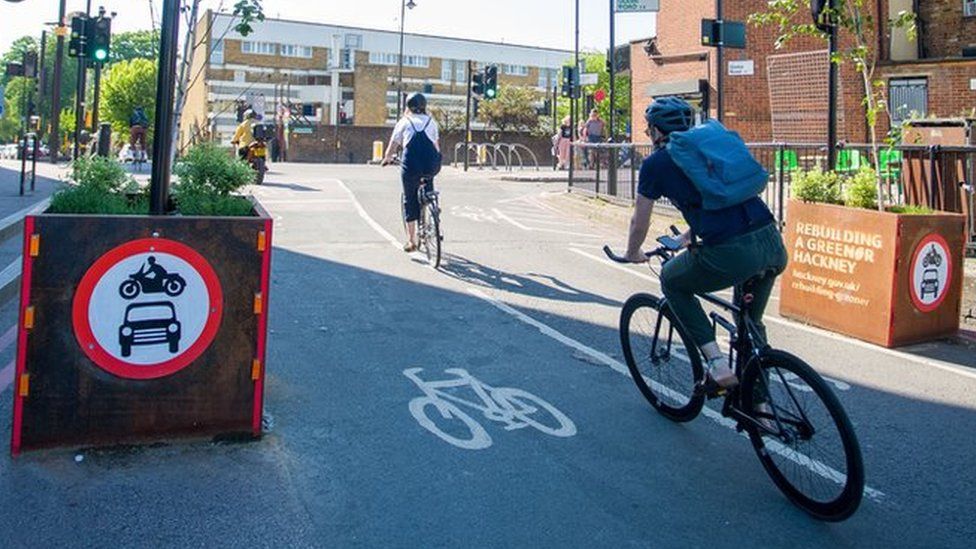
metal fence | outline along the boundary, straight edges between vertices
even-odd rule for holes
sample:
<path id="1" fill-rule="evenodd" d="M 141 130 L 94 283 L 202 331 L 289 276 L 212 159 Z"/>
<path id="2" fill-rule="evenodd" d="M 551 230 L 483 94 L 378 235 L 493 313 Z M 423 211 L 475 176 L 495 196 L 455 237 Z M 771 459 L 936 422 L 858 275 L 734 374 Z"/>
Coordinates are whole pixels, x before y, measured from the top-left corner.
<path id="1" fill-rule="evenodd" d="M 892 205 L 921 205 L 937 210 L 961 213 L 967 215 L 971 249 L 976 247 L 976 201 L 973 196 L 976 183 L 976 147 L 920 146 L 898 146 L 894 148 L 881 148 L 878 161 L 886 202 Z M 569 185 L 572 190 L 631 203 L 636 195 L 640 165 L 653 148 L 647 144 L 591 144 L 577 143 L 574 166 L 570 172 Z M 786 219 L 786 204 L 790 197 L 793 179 L 797 173 L 827 166 L 827 148 L 822 145 L 807 143 L 753 143 L 748 146 L 753 155 L 769 172 L 770 181 L 762 197 L 782 225 Z M 851 174 L 865 167 L 876 167 L 870 145 L 857 144 L 838 147 L 835 171 Z"/>

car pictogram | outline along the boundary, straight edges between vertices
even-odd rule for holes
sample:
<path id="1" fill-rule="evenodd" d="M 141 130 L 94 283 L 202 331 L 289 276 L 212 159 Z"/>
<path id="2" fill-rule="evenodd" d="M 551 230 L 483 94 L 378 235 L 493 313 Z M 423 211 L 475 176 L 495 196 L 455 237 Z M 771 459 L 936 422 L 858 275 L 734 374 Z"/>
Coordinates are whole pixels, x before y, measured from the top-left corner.
<path id="1" fill-rule="evenodd" d="M 176 316 L 176 311 L 174 305 L 168 302 L 150 302 L 127 305 L 123 324 L 119 327 L 119 341 L 122 357 L 131 357 L 133 346 L 142 346 L 167 344 L 170 354 L 176 354 L 179 350 L 182 327 Z"/>

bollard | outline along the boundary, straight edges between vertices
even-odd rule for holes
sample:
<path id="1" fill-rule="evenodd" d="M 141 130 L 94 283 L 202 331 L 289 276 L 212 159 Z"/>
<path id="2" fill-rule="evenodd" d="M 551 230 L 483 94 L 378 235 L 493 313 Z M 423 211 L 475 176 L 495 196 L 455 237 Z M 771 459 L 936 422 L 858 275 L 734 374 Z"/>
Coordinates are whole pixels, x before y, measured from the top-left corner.
<path id="1" fill-rule="evenodd" d="M 384 143 L 381 141 L 374 141 L 372 148 L 372 163 L 379 163 L 383 160 L 384 154 Z"/>

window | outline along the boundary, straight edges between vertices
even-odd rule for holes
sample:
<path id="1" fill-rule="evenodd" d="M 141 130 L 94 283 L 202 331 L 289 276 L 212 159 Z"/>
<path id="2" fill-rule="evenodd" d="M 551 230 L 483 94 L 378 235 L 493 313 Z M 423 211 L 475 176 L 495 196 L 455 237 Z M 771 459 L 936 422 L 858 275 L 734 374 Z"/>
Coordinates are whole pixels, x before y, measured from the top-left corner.
<path id="1" fill-rule="evenodd" d="M 362 35 L 356 34 L 345 34 L 344 37 L 345 48 L 350 49 L 362 49 Z"/>
<path id="2" fill-rule="evenodd" d="M 398 55 L 393 53 L 375 52 L 370 52 L 369 60 L 371 64 L 386 65 L 398 65 Z M 405 55 L 403 59 L 403 65 L 409 67 L 428 68 L 430 60 L 427 56 Z"/>
<path id="3" fill-rule="evenodd" d="M 212 46 L 210 57 L 210 64 L 222 65 L 224 62 L 224 44 L 223 40 L 216 40 Z"/>
<path id="4" fill-rule="evenodd" d="M 312 47 L 287 44 L 282 44 L 280 47 L 280 54 L 285 57 L 306 58 L 313 58 L 313 49 Z"/>
<path id="5" fill-rule="evenodd" d="M 269 55 L 276 55 L 276 44 L 267 42 L 243 41 L 241 49 L 242 53 L 248 54 Z"/>
<path id="6" fill-rule="evenodd" d="M 976 17 L 976 0 L 963 0 L 963 7 L 964 17 Z"/>
<path id="7" fill-rule="evenodd" d="M 915 78 L 913 79 L 893 79 L 889 81 L 889 109 L 894 123 L 898 124 L 908 119 L 919 118 L 927 116 L 927 78 Z"/>
<path id="8" fill-rule="evenodd" d="M 443 59 L 441 63 L 441 80 L 451 82 L 454 76 L 454 66 L 455 62 L 447 59 Z"/>
<path id="9" fill-rule="evenodd" d="M 455 60 L 455 82 L 465 82 L 467 75 L 467 64 L 465 61 Z"/>
<path id="10" fill-rule="evenodd" d="M 545 89 L 550 89 L 558 84 L 557 80 L 558 76 L 558 71 L 555 69 L 539 68 L 539 74 L 538 87 Z"/>
<path id="11" fill-rule="evenodd" d="M 504 74 L 508 75 L 519 76 L 528 76 L 529 72 L 528 66 L 520 65 L 512 65 L 504 64 L 503 67 Z"/>

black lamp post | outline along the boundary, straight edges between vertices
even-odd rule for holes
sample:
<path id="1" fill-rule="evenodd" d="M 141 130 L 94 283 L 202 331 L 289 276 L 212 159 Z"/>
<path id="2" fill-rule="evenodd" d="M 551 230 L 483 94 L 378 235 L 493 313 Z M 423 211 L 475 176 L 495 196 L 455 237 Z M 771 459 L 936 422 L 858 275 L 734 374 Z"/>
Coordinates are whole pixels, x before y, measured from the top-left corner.
<path id="1" fill-rule="evenodd" d="M 414 0 L 408 0 L 401 3 L 400 31 L 398 65 L 397 105 L 397 117 L 398 121 L 402 112 L 403 80 L 403 66 L 404 44 L 404 22 L 406 10 L 408 8 L 412 9 L 416 7 Z"/>

